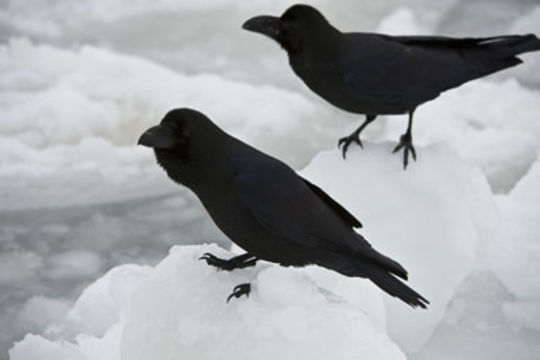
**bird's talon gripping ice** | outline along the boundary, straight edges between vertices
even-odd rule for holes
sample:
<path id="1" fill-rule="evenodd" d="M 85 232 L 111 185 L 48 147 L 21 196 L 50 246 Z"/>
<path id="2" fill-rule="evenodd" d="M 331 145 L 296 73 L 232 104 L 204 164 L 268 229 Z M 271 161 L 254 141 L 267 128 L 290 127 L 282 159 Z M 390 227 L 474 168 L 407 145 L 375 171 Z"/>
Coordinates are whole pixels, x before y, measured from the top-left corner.
<path id="1" fill-rule="evenodd" d="M 226 302 L 228 303 L 233 297 L 238 298 L 239 298 L 243 295 L 246 295 L 248 298 L 251 291 L 251 284 L 249 283 L 244 283 L 238 285 L 234 287 L 233 291 L 227 298 Z"/>
<path id="2" fill-rule="evenodd" d="M 407 167 L 409 162 L 408 161 L 409 152 L 410 152 L 414 161 L 416 161 L 416 154 L 412 141 L 412 137 L 410 134 L 406 133 L 401 136 L 399 142 L 396 146 L 392 152 L 395 153 L 403 149 L 403 165 L 404 171 Z"/>
<path id="3" fill-rule="evenodd" d="M 230 271 L 251 266 L 255 266 L 257 259 L 253 256 L 248 253 L 234 257 L 228 260 L 225 260 L 217 257 L 210 253 L 206 253 L 198 259 L 201 260 L 205 260 L 208 265 L 216 267 L 219 270 L 223 270 Z"/>
<path id="4" fill-rule="evenodd" d="M 338 144 L 338 149 L 339 147 L 342 151 L 342 155 L 343 159 L 346 159 L 346 153 L 351 141 L 350 140 L 348 137 L 343 138 L 339 139 Z"/>
<path id="5" fill-rule="evenodd" d="M 357 144 L 363 149 L 363 145 L 359 137 L 359 134 L 355 132 L 356 133 L 354 133 L 350 135 L 339 139 L 338 144 L 338 148 L 341 148 L 343 158 L 346 159 L 346 153 L 351 143 L 353 142 Z"/>

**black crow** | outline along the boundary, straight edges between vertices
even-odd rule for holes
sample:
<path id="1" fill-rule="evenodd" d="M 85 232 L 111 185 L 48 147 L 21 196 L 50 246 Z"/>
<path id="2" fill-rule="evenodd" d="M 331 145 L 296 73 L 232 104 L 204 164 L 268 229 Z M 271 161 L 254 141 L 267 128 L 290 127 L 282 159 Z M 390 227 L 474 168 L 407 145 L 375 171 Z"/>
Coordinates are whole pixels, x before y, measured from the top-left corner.
<path id="1" fill-rule="evenodd" d="M 211 254 L 204 254 L 202 258 L 209 264 L 227 270 L 251 266 L 259 259 L 277 263 L 286 266 L 300 266 L 315 264 L 334 270 L 347 276 L 368 278 L 390 295 L 397 297 L 412 306 L 426 308 L 428 301 L 395 277 L 407 279 L 407 272 L 399 263 L 379 253 L 361 236 L 353 230 L 362 224 L 351 214 L 316 185 L 297 175 L 295 171 L 281 161 L 265 154 L 224 132 L 202 113 L 186 108 L 169 111 L 158 126 L 152 127 L 142 134 L 138 143 L 153 148 L 158 162 L 172 180 L 189 188 L 196 194 L 215 223 L 231 239 L 248 253 L 229 260 L 220 259 Z M 250 284 L 240 284 L 230 296 L 238 296 L 249 293 Z"/>
<path id="2" fill-rule="evenodd" d="M 307 5 L 292 5 L 281 17 L 267 16 L 258 16 L 250 19 L 243 24 L 244 29 L 264 34 L 277 41 L 288 53 L 290 66 L 311 90 L 332 104 L 347 111 L 366 115 L 366 119 L 358 129 L 338 142 L 344 157 L 350 144 L 354 142 L 361 146 L 360 134 L 367 125 L 383 114 L 409 114 L 408 127 L 393 152 L 404 150 L 403 165 L 407 168 L 409 151 L 416 161 L 416 155 L 412 140 L 412 124 L 414 111 L 420 105 L 439 96 L 441 92 L 458 86 L 466 82 L 522 63 L 515 55 L 540 49 L 540 40 L 534 35 L 513 35 L 479 38 L 454 38 L 438 36 L 392 36 L 374 33 L 343 33 L 331 25 L 317 9 Z"/>

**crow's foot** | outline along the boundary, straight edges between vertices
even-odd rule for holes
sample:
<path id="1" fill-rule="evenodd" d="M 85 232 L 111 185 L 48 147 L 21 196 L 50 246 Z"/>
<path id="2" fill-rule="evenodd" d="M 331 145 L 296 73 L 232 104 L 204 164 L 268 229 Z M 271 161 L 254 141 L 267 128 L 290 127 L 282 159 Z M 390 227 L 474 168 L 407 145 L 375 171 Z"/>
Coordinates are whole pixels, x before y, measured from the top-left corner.
<path id="1" fill-rule="evenodd" d="M 221 259 L 209 253 L 205 253 L 204 255 L 199 258 L 199 260 L 205 260 L 208 265 L 216 267 L 219 270 L 223 270 L 230 271 L 256 265 L 257 259 L 253 256 L 249 254 L 245 254 L 234 257 L 228 260 Z"/>
<path id="2" fill-rule="evenodd" d="M 407 168 L 408 164 L 408 160 L 409 152 L 410 152 L 414 161 L 416 161 L 416 153 L 412 142 L 412 138 L 411 134 L 407 132 L 401 136 L 398 145 L 394 148 L 393 153 L 395 153 L 403 149 L 403 162 L 404 170 Z"/>
<path id="3" fill-rule="evenodd" d="M 233 292 L 228 296 L 226 301 L 227 303 L 229 302 L 231 298 L 236 297 L 234 298 L 239 298 L 243 295 L 246 295 L 248 298 L 251 291 L 251 284 L 249 283 L 244 283 L 238 285 L 234 287 Z"/>
<path id="4" fill-rule="evenodd" d="M 356 130 L 348 136 L 340 138 L 338 141 L 338 148 L 341 148 L 342 152 L 342 155 L 345 160 L 346 156 L 346 153 L 351 143 L 353 143 L 353 142 L 357 144 L 363 149 L 363 145 L 359 137 L 360 131 Z"/>
<path id="5" fill-rule="evenodd" d="M 357 144 L 363 149 L 363 145 L 360 139 L 360 134 L 364 129 L 367 126 L 376 119 L 376 115 L 366 115 L 366 119 L 360 127 L 359 127 L 352 133 L 348 136 L 338 139 L 338 148 L 341 148 L 342 152 L 342 155 L 345 160 L 346 156 L 346 153 L 349 147 L 353 142 Z"/>

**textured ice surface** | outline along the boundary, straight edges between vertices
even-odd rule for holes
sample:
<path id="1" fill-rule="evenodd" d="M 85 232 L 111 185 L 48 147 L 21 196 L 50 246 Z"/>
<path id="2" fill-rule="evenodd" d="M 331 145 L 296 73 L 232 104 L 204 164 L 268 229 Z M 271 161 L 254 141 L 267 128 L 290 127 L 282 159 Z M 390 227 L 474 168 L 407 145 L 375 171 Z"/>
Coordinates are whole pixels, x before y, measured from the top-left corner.
<path id="1" fill-rule="evenodd" d="M 497 275 L 514 298 L 506 303 L 504 307 L 505 314 L 509 320 L 518 325 L 540 331 L 540 268 L 540 161 L 537 161 L 511 192 L 507 195 L 498 197 L 497 202 L 501 215 L 502 222 L 501 231 L 486 250 L 485 258 L 486 266 Z"/>
<path id="2" fill-rule="evenodd" d="M 417 147 L 418 160 L 405 171 L 400 167 L 402 157 L 391 155 L 392 144 L 377 145 L 367 143 L 364 150 L 355 147 L 347 154 L 347 161 L 343 161 L 337 151 L 320 153 L 301 174 L 318 184 L 358 217 L 365 227 L 360 231 L 376 249 L 400 262 L 409 272 L 409 284 L 432 303 L 427 311 L 413 310 L 395 299 L 384 296 L 387 311 L 386 320 L 389 333 L 407 352 L 417 350 L 429 337 L 434 328 L 443 316 L 447 305 L 455 294 L 456 289 L 473 268 L 478 244 L 487 236 L 496 224 L 496 215 L 491 193 L 488 185 L 480 171 L 465 164 L 451 149 L 443 145 L 434 145 L 427 147 Z"/>
<path id="3" fill-rule="evenodd" d="M 330 126 L 333 122 L 328 110 L 307 100 L 297 93 L 267 85 L 252 85 L 232 81 L 210 74 L 187 76 L 139 58 L 116 54 L 102 49 L 87 46 L 75 52 L 44 45 L 35 45 L 26 40 L 14 40 L 6 45 L 0 45 L 0 93 L 3 99 L 0 106 L 0 180 L 3 185 L 0 189 L 0 209 L 9 210 L 42 207 L 61 207 L 84 204 L 117 201 L 171 192 L 172 187 L 155 164 L 152 153 L 147 149 L 135 148 L 136 141 L 144 129 L 157 123 L 169 109 L 176 107 L 191 107 L 201 109 L 225 129 L 242 138 L 257 142 L 261 148 L 289 161 L 293 164 L 302 164 L 318 150 L 326 138 L 332 146 L 339 133 L 339 126 Z M 318 118 L 322 121 L 303 128 L 313 118 Z M 273 139 L 281 139 L 277 144 Z"/>
<path id="4" fill-rule="evenodd" d="M 473 268 L 477 248 L 496 223 L 495 205 L 488 185 L 480 171 L 467 165 L 445 145 L 419 147 L 417 151 L 422 160 L 405 172 L 400 167 L 401 158 L 390 155 L 391 144 L 378 145 L 367 143 L 364 152 L 359 149 L 351 151 L 347 161 L 342 161 L 339 151 L 325 152 L 318 155 L 302 174 L 322 187 L 356 215 L 365 225 L 361 231 L 375 248 L 401 262 L 411 274 L 409 284 L 432 302 L 428 310 L 413 309 L 381 292 L 367 280 L 347 278 L 331 272 L 313 267 L 298 270 L 262 265 L 257 268 L 230 272 L 217 272 L 196 259 L 206 250 L 202 247 L 177 247 L 152 271 L 125 266 L 113 270 L 85 291 L 63 325 L 59 324 L 49 330 L 49 334 L 62 334 L 62 329 L 98 336 L 108 333 L 107 329 L 120 321 L 121 353 L 129 359 L 162 358 L 202 356 L 209 358 L 235 351 L 247 360 L 269 344 L 282 344 L 271 351 L 266 349 L 263 356 L 332 358 L 332 356 L 356 358 L 365 353 L 392 358 L 387 354 L 379 354 L 372 348 L 388 335 L 407 352 L 416 351 L 428 340 L 434 329 L 444 316 L 445 310 L 461 283 Z M 252 281 L 255 289 L 251 297 L 225 305 L 224 300 L 235 284 Z M 25 349 L 25 341 L 13 349 L 12 356 L 15 360 L 19 347 Z M 384 339 L 388 351 L 395 345 Z M 326 337 L 324 349 L 317 347 Z M 216 252 L 227 255 L 224 251 L 211 247 Z"/>
<path id="5" fill-rule="evenodd" d="M 416 144 L 426 144 L 443 141 L 456 150 L 468 162 L 480 167 L 488 179 L 493 190 L 498 193 L 504 193 L 510 190 L 520 178 L 524 175 L 535 160 L 540 149 L 540 122 L 537 117 L 540 112 L 540 91 L 528 89 L 512 78 L 499 82 L 481 80 L 466 84 L 459 88 L 444 93 L 437 99 L 419 107 L 415 113 L 413 137 Z M 371 133 L 373 139 L 390 139 L 395 142 L 406 129 L 406 116 L 392 116 L 384 119 L 380 125 L 384 127 L 382 134 Z"/>
<path id="6" fill-rule="evenodd" d="M 161 359 L 165 360 L 192 358 L 217 359 L 291 359 L 298 358 L 321 359 L 356 359 L 365 358 L 386 360 L 405 359 L 405 356 L 369 318 L 361 309 L 327 292 L 322 292 L 312 280 L 300 271 L 262 264 L 253 269 L 231 272 L 219 272 L 197 259 L 207 250 L 224 257 L 233 255 L 215 246 L 201 245 L 174 247 L 168 256 L 153 269 L 134 266 L 123 266 L 113 270 L 85 291 L 73 311 L 81 313 L 84 304 L 86 315 L 81 315 L 89 322 L 95 316 L 112 320 L 108 327 L 96 326 L 86 329 L 86 334 L 77 336 L 76 340 L 52 342 L 38 336 L 29 335 L 9 352 L 12 360 L 41 359 L 46 360 Z M 233 299 L 228 305 L 224 300 L 235 285 L 251 280 L 255 286 L 249 298 Z"/>

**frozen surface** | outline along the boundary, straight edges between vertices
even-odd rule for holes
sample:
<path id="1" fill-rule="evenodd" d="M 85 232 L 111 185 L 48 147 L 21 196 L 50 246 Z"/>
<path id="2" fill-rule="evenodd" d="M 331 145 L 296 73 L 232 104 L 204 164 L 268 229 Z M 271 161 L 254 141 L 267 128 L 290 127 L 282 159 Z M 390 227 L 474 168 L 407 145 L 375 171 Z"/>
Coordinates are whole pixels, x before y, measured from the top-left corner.
<path id="1" fill-rule="evenodd" d="M 501 196 L 497 199 L 503 221 L 501 231 L 487 250 L 485 260 L 486 264 L 499 278 L 513 296 L 504 306 L 504 312 L 508 320 L 519 326 L 540 331 L 540 280 L 538 276 L 540 268 L 540 163 L 538 160 L 526 175 L 508 195 Z"/>
<path id="2" fill-rule="evenodd" d="M 412 360 L 430 360 L 434 359 L 447 360 L 461 359 L 466 360 L 476 360 L 480 359 L 501 360 L 513 359 L 526 360 L 534 360 L 540 358 L 540 332 L 524 328 L 509 320 L 505 314 L 506 302 L 511 301 L 512 296 L 496 276 L 489 272 L 483 271 L 474 271 L 459 288 L 456 295 L 449 305 L 444 318 L 437 326 L 429 342 L 417 352 L 407 357 Z"/>
<path id="3" fill-rule="evenodd" d="M 409 271 L 410 285 L 432 302 L 428 311 L 416 311 L 405 306 L 393 298 L 385 297 L 387 327 L 390 334 L 406 352 L 417 351 L 430 336 L 434 328 L 440 321 L 450 300 L 454 297 L 457 288 L 474 266 L 478 244 L 485 240 L 497 223 L 497 216 L 489 187 L 480 171 L 467 165 L 445 145 L 434 145 L 427 147 L 417 147 L 418 159 L 405 173 L 400 166 L 401 157 L 391 155 L 392 144 L 377 145 L 367 143 L 364 151 L 354 147 L 347 155 L 347 161 L 341 161 L 338 151 L 320 153 L 301 174 L 321 186 L 361 220 L 364 226 L 361 232 L 376 249 L 400 262 Z"/>
<path id="4" fill-rule="evenodd" d="M 309 102 L 299 94 L 267 85 L 252 85 L 231 81 L 209 74 L 189 76 L 178 73 L 145 60 L 87 46 L 75 52 L 44 45 L 35 45 L 26 40 L 13 40 L 7 45 L 0 46 L 0 70 L 3 74 L 0 84 L 0 116 L 3 120 L 0 124 L 0 178 L 4 186 L 0 190 L 0 209 L 14 210 L 40 206 L 55 207 L 121 200 L 170 192 L 172 188 L 151 160 L 153 156 L 150 152 L 133 147 L 142 131 L 157 122 L 169 108 L 181 106 L 201 108 L 227 130 L 233 131 L 240 137 L 257 141 L 262 148 L 288 160 L 294 164 L 301 164 L 314 153 L 320 143 L 338 137 L 338 127 L 329 132 L 331 118 L 327 109 Z M 301 125 L 318 116 L 323 121 L 300 132 Z M 303 151 L 291 151 L 301 140 Z M 281 138 L 280 146 L 270 140 L 274 138 Z M 251 112 L 252 107 L 258 109 L 257 113 Z"/>
<path id="5" fill-rule="evenodd" d="M 511 330 L 516 320 L 504 314 L 524 312 L 508 308 L 508 292 L 493 275 L 483 282 L 475 277 L 475 265 L 486 255 L 477 253 L 479 248 L 494 247 L 493 240 L 499 221 L 496 204 L 486 181 L 480 170 L 467 164 L 446 145 L 434 145 L 417 148 L 421 160 L 405 173 L 400 168 L 400 158 L 391 156 L 391 144 L 366 144 L 366 150 L 351 150 L 347 161 L 340 161 L 338 151 L 320 153 L 301 174 L 319 184 L 360 218 L 365 225 L 361 232 L 377 249 L 401 262 L 411 274 L 409 284 L 432 302 L 428 310 L 415 310 L 380 292 L 371 282 L 361 279 L 349 279 L 320 268 L 286 269 L 261 263 L 257 268 L 230 272 L 217 272 L 196 259 L 209 248 L 205 246 L 177 246 L 155 269 L 126 265 L 116 268 L 85 290 L 65 319 L 48 328 L 44 333 L 50 338 L 75 338 L 69 344 L 30 337 L 13 347 L 11 359 L 24 359 L 25 354 L 38 355 L 62 344 L 56 351 L 75 351 L 90 357 L 116 359 L 119 353 L 127 359 L 192 357 L 199 353 L 210 359 L 233 350 L 241 358 L 249 358 L 260 352 L 263 356 L 331 358 L 337 354 L 323 350 L 340 348 L 342 357 L 359 358 L 367 353 L 387 359 L 402 356 L 390 339 L 404 351 L 420 358 L 437 346 L 438 341 L 461 335 L 444 327 L 453 324 L 462 329 L 486 333 L 492 341 L 513 333 L 504 349 L 529 343 L 537 332 Z M 250 298 L 238 300 L 226 306 L 223 300 L 236 284 L 252 282 L 255 290 Z M 225 257 L 232 256 L 212 245 L 212 252 Z M 490 294 L 494 295 L 490 302 L 479 300 Z M 41 343 L 34 352 L 27 350 L 35 343 Z M 325 339 L 325 349 L 315 346 Z M 268 344 L 283 344 L 266 350 Z M 335 339 L 328 334 L 340 334 Z M 477 349 L 476 355 L 486 353 Z M 484 309 L 482 303 L 492 305 Z"/>
<path id="6" fill-rule="evenodd" d="M 45 360 L 106 359 L 178 359 L 193 358 L 216 359 L 277 359 L 309 358 L 314 359 L 354 359 L 367 357 L 371 359 L 392 360 L 405 359 L 405 355 L 388 338 L 385 333 L 376 327 L 362 310 L 329 293 L 321 292 L 314 282 L 297 270 L 264 265 L 241 272 L 218 272 L 197 259 L 200 255 L 208 251 L 227 257 L 233 255 L 215 246 L 201 245 L 173 248 L 168 256 L 154 268 L 135 266 L 124 266 L 115 269 L 87 289 L 77 303 L 74 310 L 85 323 L 95 321 L 95 315 L 111 322 L 105 333 L 102 326 L 87 329 L 87 334 L 78 336 L 74 342 L 52 342 L 38 336 L 29 335 L 9 352 L 12 360 L 41 359 Z M 234 286 L 247 281 L 256 283 L 249 299 L 232 300 L 228 305 L 224 300 Z"/>

